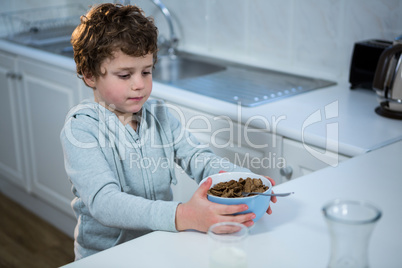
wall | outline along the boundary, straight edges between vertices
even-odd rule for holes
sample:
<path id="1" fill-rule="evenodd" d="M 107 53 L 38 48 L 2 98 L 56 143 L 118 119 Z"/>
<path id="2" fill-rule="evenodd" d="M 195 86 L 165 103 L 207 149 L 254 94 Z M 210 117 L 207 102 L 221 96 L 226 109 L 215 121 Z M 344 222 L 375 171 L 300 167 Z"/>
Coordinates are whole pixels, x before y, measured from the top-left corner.
<path id="1" fill-rule="evenodd" d="M 353 49 L 354 42 L 373 38 L 391 40 L 402 33 L 402 0 L 203 0 L 199 1 L 163 0 L 174 15 L 180 32 L 182 49 L 188 50 L 270 68 L 285 70 L 289 69 L 298 72 L 305 68 L 320 72 L 323 76 L 348 78 L 350 59 Z"/>
<path id="2" fill-rule="evenodd" d="M 402 33 L 402 0 L 185 0 L 162 0 L 171 11 L 180 41 L 180 49 L 184 50 L 259 66 L 299 73 L 303 73 L 307 70 L 325 78 L 347 79 L 354 42 L 370 39 L 382 39 L 391 40 Z M 154 16 L 161 33 L 165 36 L 169 36 L 167 25 L 159 10 L 148 0 L 132 0 L 131 2 L 143 8 L 147 14 Z M 56 1 L 44 0 L 39 1 L 21 0 L 8 1 L 1 0 L 3 11 L 14 10 L 21 6 L 27 7 L 38 6 L 55 5 Z M 86 0 L 58 0 L 60 4 L 75 2 L 85 6 L 102 1 Z"/>

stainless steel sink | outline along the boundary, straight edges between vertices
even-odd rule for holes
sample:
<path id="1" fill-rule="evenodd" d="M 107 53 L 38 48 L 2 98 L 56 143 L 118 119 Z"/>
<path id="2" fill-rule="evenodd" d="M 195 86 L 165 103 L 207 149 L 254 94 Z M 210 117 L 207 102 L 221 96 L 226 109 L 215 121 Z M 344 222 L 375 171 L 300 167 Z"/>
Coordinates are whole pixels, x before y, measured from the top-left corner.
<path id="1" fill-rule="evenodd" d="M 70 41 L 72 32 L 76 28 L 73 26 L 64 26 L 47 29 L 41 29 L 33 28 L 29 31 L 20 33 L 7 38 L 9 40 L 16 43 L 32 47 L 54 53 L 59 54 L 70 57 L 73 57 L 73 50 Z"/>
<path id="2" fill-rule="evenodd" d="M 56 42 L 52 43 L 50 42 L 43 45 L 38 46 L 36 45 L 30 45 L 33 47 L 39 48 L 39 49 L 47 51 L 53 53 L 69 57 L 73 58 L 74 55 L 72 46 L 70 42 L 71 41 L 59 41 L 61 42 Z"/>
<path id="3" fill-rule="evenodd" d="M 157 63 L 153 72 L 153 79 L 157 81 L 171 83 L 180 80 L 203 76 L 214 73 L 222 71 L 227 67 L 216 64 L 204 62 L 202 61 L 175 55 L 167 55 L 165 56 L 159 56 Z"/>

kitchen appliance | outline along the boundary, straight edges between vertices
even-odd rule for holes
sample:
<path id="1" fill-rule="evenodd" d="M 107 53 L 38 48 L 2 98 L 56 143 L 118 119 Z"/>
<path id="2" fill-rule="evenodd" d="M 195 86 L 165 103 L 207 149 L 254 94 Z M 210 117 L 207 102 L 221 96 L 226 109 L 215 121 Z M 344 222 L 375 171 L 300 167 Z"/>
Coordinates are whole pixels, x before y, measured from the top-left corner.
<path id="1" fill-rule="evenodd" d="M 355 43 L 351 62 L 350 69 L 349 81 L 351 85 L 350 88 L 352 89 L 359 88 L 363 88 L 372 90 L 372 85 L 378 61 L 383 51 L 388 47 L 392 45 L 392 41 L 380 40 L 376 40 L 368 40 Z"/>
<path id="2" fill-rule="evenodd" d="M 379 59 L 376 70 L 373 82 L 373 88 L 377 94 L 378 99 L 381 105 L 375 109 L 376 113 L 382 116 L 397 119 L 402 119 L 402 35 L 393 41 L 393 45 L 384 50 Z"/>

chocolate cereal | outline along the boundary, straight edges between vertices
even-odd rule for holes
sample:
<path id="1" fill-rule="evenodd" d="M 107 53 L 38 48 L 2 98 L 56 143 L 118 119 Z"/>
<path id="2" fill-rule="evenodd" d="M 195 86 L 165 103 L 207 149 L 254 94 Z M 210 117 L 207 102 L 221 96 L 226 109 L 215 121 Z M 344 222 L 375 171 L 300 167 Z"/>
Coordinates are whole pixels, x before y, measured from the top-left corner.
<path id="1" fill-rule="evenodd" d="M 246 179 L 240 178 L 239 181 L 233 180 L 218 183 L 208 190 L 208 194 L 220 197 L 232 198 L 236 198 L 243 197 L 241 192 L 248 192 L 246 193 L 255 192 L 265 192 L 270 187 L 263 185 L 263 184 L 261 179 L 249 178 Z"/>

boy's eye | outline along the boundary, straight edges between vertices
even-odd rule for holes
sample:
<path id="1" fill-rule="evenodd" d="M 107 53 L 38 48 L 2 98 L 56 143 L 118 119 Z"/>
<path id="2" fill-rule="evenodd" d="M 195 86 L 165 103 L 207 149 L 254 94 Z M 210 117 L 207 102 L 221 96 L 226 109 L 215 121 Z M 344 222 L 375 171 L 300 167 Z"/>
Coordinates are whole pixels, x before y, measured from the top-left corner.
<path id="1" fill-rule="evenodd" d="M 125 74 L 123 75 L 118 75 L 118 77 L 122 79 L 126 79 L 130 78 L 130 74 Z"/>
<path id="2" fill-rule="evenodd" d="M 143 75 L 149 75 L 153 73 L 150 71 L 145 71 L 144 70 Z"/>

